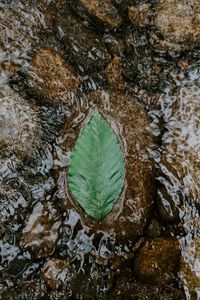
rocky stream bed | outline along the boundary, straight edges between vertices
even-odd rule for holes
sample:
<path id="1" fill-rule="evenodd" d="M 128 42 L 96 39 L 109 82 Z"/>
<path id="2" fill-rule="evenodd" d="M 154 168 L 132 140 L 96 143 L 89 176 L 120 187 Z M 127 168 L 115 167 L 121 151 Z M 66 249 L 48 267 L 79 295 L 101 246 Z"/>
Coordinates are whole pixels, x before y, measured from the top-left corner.
<path id="1" fill-rule="evenodd" d="M 64 299 L 101 300 L 200 300 L 200 82 L 200 4 L 199 0 L 29 0 L 0 0 L 0 300 L 55 300 Z M 105 150 L 106 155 L 96 152 L 108 162 L 102 166 L 109 172 L 104 174 L 97 195 L 110 201 L 104 211 L 94 203 L 93 207 L 84 202 L 88 195 L 84 190 L 86 178 L 96 171 L 86 166 L 94 160 L 93 150 L 97 142 L 94 133 L 100 134 L 94 122 L 98 122 L 105 128 L 119 160 L 114 163 L 115 155 L 107 151 L 107 142 L 102 134 L 99 147 Z M 85 174 L 80 172 L 78 181 L 82 188 L 77 190 L 77 174 L 71 174 L 78 168 L 85 169 Z M 87 128 L 89 148 L 85 149 L 81 142 Z M 108 196 L 107 183 L 110 179 L 116 186 Z M 121 177 L 116 177 L 117 172 L 108 178 L 108 173 L 115 167 Z M 84 152 L 86 156 L 76 158 L 76 153 Z M 71 165 L 74 158 L 79 163 Z M 76 149 L 82 146 L 83 150 Z"/>

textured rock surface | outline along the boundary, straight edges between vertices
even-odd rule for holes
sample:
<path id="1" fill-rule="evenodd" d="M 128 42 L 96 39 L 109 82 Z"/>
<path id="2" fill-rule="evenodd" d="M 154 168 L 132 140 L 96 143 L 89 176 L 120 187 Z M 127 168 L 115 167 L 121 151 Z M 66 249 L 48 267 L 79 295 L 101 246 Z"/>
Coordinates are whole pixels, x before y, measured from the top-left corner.
<path id="1" fill-rule="evenodd" d="M 63 12 L 57 15 L 57 22 L 58 32 L 59 38 L 65 47 L 67 59 L 76 65 L 77 68 L 81 71 L 95 71 L 103 68 L 107 65 L 111 58 L 110 54 L 107 51 L 102 43 L 102 40 L 100 35 L 86 26 L 82 23 L 73 17 L 69 12 L 69 8 L 63 8 Z"/>
<path id="2" fill-rule="evenodd" d="M 166 59 L 160 59 L 155 57 L 155 53 L 153 53 L 152 48 L 150 44 L 148 35 L 146 29 L 142 28 L 138 30 L 136 30 L 130 26 L 125 35 L 126 46 L 123 59 L 122 68 L 122 73 L 124 77 L 127 81 L 137 85 L 140 89 L 144 89 L 150 92 L 163 92 L 170 78 L 169 74 L 172 66 L 172 62 L 169 63 Z"/>
<path id="3" fill-rule="evenodd" d="M 126 275 L 128 276 L 121 277 L 116 281 L 115 288 L 111 291 L 109 297 L 108 295 L 108 300 L 114 300 L 112 299 L 121 300 L 125 299 L 138 300 L 153 300 L 151 299 L 158 300 L 181 300 L 185 299 L 183 293 L 179 290 L 169 286 L 165 288 L 160 286 L 153 285 L 143 284 L 134 280 L 135 279 L 126 279 L 131 275 Z"/>
<path id="4" fill-rule="evenodd" d="M 156 238 L 147 241 L 141 246 L 135 258 L 134 269 L 135 273 L 140 280 L 149 283 L 159 284 L 163 283 L 167 283 L 172 281 L 175 270 L 178 264 L 180 253 L 179 244 L 178 240 L 169 238 Z"/>
<path id="5" fill-rule="evenodd" d="M 108 82 L 109 85 L 113 88 L 117 90 L 123 90 L 125 89 L 127 85 L 126 82 L 123 81 L 121 71 L 121 59 L 118 57 L 114 57 L 107 67 L 104 71 L 105 76 L 106 75 Z"/>
<path id="6" fill-rule="evenodd" d="M 23 229 L 20 243 L 21 247 L 30 250 L 33 255 L 37 258 L 46 257 L 50 255 L 54 252 L 57 240 L 58 240 L 59 228 L 61 224 L 60 215 L 52 206 L 50 203 L 44 204 L 38 202 L 34 207 L 32 213 L 28 215 L 26 220 L 24 229 Z"/>
<path id="7" fill-rule="evenodd" d="M 63 260 L 55 258 L 52 258 L 46 262 L 41 271 L 41 276 L 47 286 L 52 289 L 56 289 L 58 288 L 65 283 L 68 273 L 68 268 L 69 264 L 67 260 Z"/>
<path id="8" fill-rule="evenodd" d="M 87 0 L 74 0 L 76 1 L 71 1 L 71 4 L 75 12 L 79 14 L 79 16 L 83 18 L 84 19 L 91 21 L 95 23 L 99 23 L 100 26 L 107 27 L 113 29 L 118 27 L 122 24 L 123 20 L 118 11 L 113 4 L 111 0 L 104 1 L 98 0 L 91 1 Z"/>
<path id="9" fill-rule="evenodd" d="M 28 84 L 36 95 L 43 97 L 48 103 L 53 104 L 62 102 L 66 102 L 72 98 L 74 94 L 78 92 L 78 82 L 77 75 L 74 74 L 71 66 L 67 64 L 61 56 L 56 52 L 49 48 L 41 48 L 36 51 L 31 63 L 31 66 L 28 70 Z"/>
<path id="10" fill-rule="evenodd" d="M 45 26 L 41 16 L 43 15 L 37 5 L 31 7 L 28 2 L 24 3 L 21 1 L 17 1 L 16 5 L 12 5 L 15 1 L 7 1 L 9 2 L 7 7 L 2 4 L 2 8 L 0 12 L 0 52 L 1 56 L 0 65 L 3 61 L 4 66 L 6 63 L 11 65 L 13 67 L 11 69 L 6 71 L 0 68 L 1 77 L 9 77 L 14 75 L 18 69 L 20 69 L 22 65 L 26 63 L 28 58 L 28 52 L 36 41 L 40 32 Z M 12 9 L 8 6 L 11 4 Z"/>
<path id="11" fill-rule="evenodd" d="M 137 5 L 133 5 L 129 7 L 129 11 L 128 12 L 129 18 L 132 24 L 135 26 L 143 27 L 147 26 L 150 20 L 150 8 L 148 4 L 146 3 L 142 3 L 144 4 Z"/>
<path id="12" fill-rule="evenodd" d="M 150 123 L 148 117 L 145 112 L 136 100 L 122 94 L 114 93 L 106 91 L 91 93 L 86 100 L 85 108 L 82 112 L 82 121 L 96 106 L 106 118 L 122 141 L 124 147 L 126 163 L 126 181 L 124 190 L 120 198 L 114 207 L 113 211 L 102 221 L 96 222 L 87 217 L 76 203 L 72 201 L 75 208 L 80 212 L 84 221 L 90 226 L 95 229 L 99 228 L 117 233 L 120 237 L 127 236 L 137 236 L 141 234 L 148 218 L 150 211 L 151 204 L 154 199 L 154 194 L 155 190 L 153 178 L 154 170 L 154 166 L 147 150 L 153 147 L 153 141 L 148 128 Z M 72 126 L 68 123 L 66 128 L 63 130 L 63 134 L 69 137 L 63 146 L 70 151 L 73 147 L 80 130 L 84 123 L 80 121 Z M 78 120 L 77 116 L 75 119 Z"/>
<path id="13" fill-rule="evenodd" d="M 155 30 L 155 34 L 152 35 L 152 40 L 153 46 L 157 49 L 167 51 L 175 52 L 191 48 L 200 44 L 200 4 L 198 0 L 193 0 L 189 1 L 185 0 L 171 0 L 167 1 L 160 0 L 155 6 L 155 17 L 154 22 Z M 156 30 L 162 35 L 162 39 L 158 38 Z"/>
<path id="14" fill-rule="evenodd" d="M 186 214 L 185 219 L 189 218 L 189 205 L 185 206 L 186 202 L 193 206 L 199 207 L 199 178 L 200 174 L 199 169 L 200 155 L 199 157 L 200 137 L 199 127 L 200 125 L 200 90 L 198 86 L 183 86 L 177 90 L 177 93 L 172 96 L 167 96 L 162 100 L 169 105 L 164 114 L 165 129 L 165 133 L 162 138 L 163 140 L 163 148 L 160 165 L 160 173 L 159 180 L 164 187 L 164 193 L 163 192 L 162 187 L 159 191 L 159 195 L 161 198 L 166 198 L 164 194 L 166 191 L 169 195 L 170 201 L 180 208 L 179 214 L 184 213 L 188 208 L 188 214 Z"/>
<path id="15" fill-rule="evenodd" d="M 161 222 L 170 224 L 179 222 L 180 220 L 179 216 L 179 212 L 178 208 L 175 203 L 172 196 L 171 196 L 163 186 L 160 186 L 158 192 L 158 196 L 156 200 L 156 208 L 158 213 L 159 219 L 160 217 Z"/>
<path id="16" fill-rule="evenodd" d="M 25 99 L 21 98 L 17 93 L 7 86 L 3 86 L 5 87 L 1 87 L 0 94 L 0 145 L 1 155 L 8 155 L 8 153 L 15 153 L 19 158 L 23 158 L 27 155 L 30 155 L 36 148 L 39 143 L 41 135 L 41 127 L 40 121 L 36 113 L 28 104 Z"/>
<path id="17" fill-rule="evenodd" d="M 183 246 L 181 262 L 180 260 L 180 271 L 179 275 L 181 279 L 185 289 L 186 295 L 192 299 L 199 299 L 200 289 L 200 238 L 198 237 L 189 241 L 187 244 Z"/>

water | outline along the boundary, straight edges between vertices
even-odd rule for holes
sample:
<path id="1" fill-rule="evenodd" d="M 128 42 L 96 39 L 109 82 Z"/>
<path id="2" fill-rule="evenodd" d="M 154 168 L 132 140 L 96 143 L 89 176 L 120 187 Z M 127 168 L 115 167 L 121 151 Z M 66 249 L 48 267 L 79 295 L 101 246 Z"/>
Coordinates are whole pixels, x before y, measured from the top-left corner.
<path id="1" fill-rule="evenodd" d="M 199 179 L 200 147 L 200 62 L 198 21 L 199 1 L 193 0 L 191 6 L 184 1 L 170 1 L 163 16 L 163 1 L 136 1 L 137 6 L 128 11 L 129 1 L 113 1 L 115 6 L 108 1 L 105 12 L 99 13 L 96 5 L 92 9 L 86 0 L 74 2 L 61 0 L 19 1 L 0 1 L 0 216 L 0 299 L 149 299 L 200 299 Z M 112 212 L 104 220 L 96 221 L 90 219 L 72 198 L 68 189 L 67 167 L 75 141 L 96 106 L 100 109 L 122 142 L 126 160 L 126 180 L 123 191 Z M 171 32 L 170 22 L 178 23 L 177 30 Z M 194 9 L 196 18 L 193 26 L 190 18 Z M 189 5 L 190 14 L 185 17 L 185 5 Z M 187 19 L 185 31 L 181 22 L 183 17 Z M 170 18 L 177 8 L 179 13 L 178 17 Z"/>

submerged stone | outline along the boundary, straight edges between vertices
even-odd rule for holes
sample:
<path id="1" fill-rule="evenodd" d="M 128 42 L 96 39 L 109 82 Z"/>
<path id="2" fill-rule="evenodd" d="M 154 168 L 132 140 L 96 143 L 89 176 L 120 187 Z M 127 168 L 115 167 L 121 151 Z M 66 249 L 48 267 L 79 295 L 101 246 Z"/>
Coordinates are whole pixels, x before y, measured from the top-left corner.
<path id="1" fill-rule="evenodd" d="M 200 158 L 199 154 L 200 144 L 200 134 L 199 130 L 200 122 L 200 90 L 198 86 L 182 86 L 177 91 L 177 93 L 172 96 L 165 96 L 162 101 L 162 102 L 166 104 L 163 116 L 165 129 L 165 132 L 162 138 L 163 145 L 162 150 L 161 160 L 159 164 L 159 175 L 158 179 L 161 184 L 158 195 L 160 195 L 162 202 L 163 192 L 163 187 L 165 192 L 165 202 L 169 197 L 172 205 L 178 208 L 180 217 L 183 218 L 185 223 L 191 216 L 193 210 L 189 211 L 190 206 L 197 209 L 200 209 L 200 189 L 199 182 L 200 172 L 199 168 Z M 188 213 L 184 216 L 184 215 L 188 209 Z M 166 196 L 167 192 L 170 196 Z"/>
<path id="2" fill-rule="evenodd" d="M 34 257 L 39 258 L 47 257 L 50 255 L 52 255 L 55 249 L 57 240 L 58 240 L 59 230 L 61 223 L 61 215 L 54 209 L 50 203 L 43 204 L 39 201 L 33 208 L 32 212 L 27 216 L 24 229 L 23 228 L 20 244 L 22 248 L 30 250 Z"/>
<path id="3" fill-rule="evenodd" d="M 173 287 L 167 286 L 155 285 L 145 284 L 137 281 L 133 278 L 131 278 L 130 274 L 124 274 L 126 275 L 122 275 L 117 279 L 114 287 L 109 294 L 107 299 L 110 300 L 114 300 L 112 299 L 119 300 L 125 299 L 136 300 L 171 300 L 183 300 L 184 296 L 182 291 Z"/>
<path id="4" fill-rule="evenodd" d="M 148 240 L 141 246 L 136 255 L 134 265 L 134 271 L 137 277 L 142 281 L 153 284 L 157 284 L 168 283 L 172 281 L 174 276 L 175 271 L 178 265 L 179 258 L 180 254 L 179 243 L 177 239 L 169 238 L 164 238 L 161 237 Z"/>
<path id="5" fill-rule="evenodd" d="M 19 158 L 23 158 L 27 155 L 30 155 L 38 145 L 41 137 L 41 122 L 36 113 L 28 104 L 28 102 L 7 86 L 2 86 L 0 92 L 0 145 L 1 155 L 6 155 L 15 153 Z"/>
<path id="6" fill-rule="evenodd" d="M 65 8 L 64 11 L 57 16 L 57 29 L 59 38 L 62 44 L 64 45 L 66 53 L 66 58 L 78 68 L 81 72 L 90 71 L 88 72 L 104 69 L 111 59 L 111 57 L 107 50 L 103 44 L 102 39 L 100 34 L 92 30 L 81 22 L 75 19 L 69 12 L 69 8 Z"/>
<path id="7" fill-rule="evenodd" d="M 200 288 L 200 267 L 199 269 L 200 261 L 200 238 L 198 237 L 188 241 L 186 239 L 186 243 L 187 244 L 183 245 L 181 261 L 180 262 L 180 270 L 179 275 L 181 280 L 184 287 L 185 293 L 188 297 L 188 299 L 197 299 L 199 298 Z"/>
<path id="8" fill-rule="evenodd" d="M 71 1 L 71 4 L 75 12 L 79 14 L 79 16 L 83 18 L 84 19 L 97 23 L 101 26 L 113 29 L 118 27 L 123 24 L 123 20 L 115 6 L 113 5 L 112 0 L 103 1 L 99 0 L 90 1 L 86 0 L 77 0 L 75 1 Z"/>
<path id="9" fill-rule="evenodd" d="M 121 141 L 125 157 L 125 182 L 121 196 L 114 206 L 113 210 L 103 219 L 97 222 L 87 216 L 73 198 L 72 195 L 70 196 L 71 200 L 68 204 L 69 208 L 72 202 L 74 208 L 78 211 L 81 216 L 83 222 L 92 229 L 98 230 L 99 229 L 111 232 L 116 233 L 118 237 L 137 236 L 141 234 L 148 218 L 151 209 L 151 205 L 155 198 L 155 189 L 153 177 L 154 175 L 154 165 L 152 160 L 148 151 L 154 146 L 153 139 L 149 130 L 150 121 L 146 113 L 138 103 L 134 99 L 122 94 L 105 91 L 98 91 L 90 94 L 85 101 L 85 106 L 82 111 L 82 121 L 70 126 L 69 122 L 62 134 L 68 137 L 65 143 L 61 147 L 65 147 L 67 151 L 71 152 L 77 139 L 79 132 L 87 121 L 92 111 L 97 108 L 105 119 L 106 119 L 115 133 Z M 67 195 L 70 195 L 68 187 L 67 188 Z"/>
<path id="10" fill-rule="evenodd" d="M 67 260 L 63 260 L 56 258 L 52 257 L 54 258 L 49 259 L 43 267 L 41 271 L 41 276 L 47 286 L 51 289 L 56 289 L 63 285 L 66 281 L 68 275 L 69 269 L 68 271 L 69 266 L 69 262 Z"/>
<path id="11" fill-rule="evenodd" d="M 193 0 L 189 1 L 185 0 L 171 0 L 167 1 L 159 0 L 155 5 L 155 9 L 154 28 L 152 34 L 151 41 L 155 49 L 162 50 L 160 51 L 178 52 L 195 47 L 200 45 L 200 4 L 198 0 Z"/>
<path id="12" fill-rule="evenodd" d="M 28 68 L 26 76 L 28 81 L 28 86 L 32 89 L 34 94 L 39 96 L 43 98 L 47 103 L 54 104 L 58 104 L 61 102 L 66 102 L 72 99 L 74 94 L 78 92 L 78 80 L 77 76 L 73 71 L 71 66 L 65 62 L 65 60 L 56 52 L 50 48 L 39 48 L 36 53 L 33 57 L 30 68 Z"/>
<path id="13" fill-rule="evenodd" d="M 113 89 L 120 90 L 124 90 L 129 87 L 127 83 L 123 81 L 122 75 L 121 64 L 121 58 L 119 57 L 114 57 L 110 63 L 108 65 L 104 71 L 105 76 L 106 75 L 108 83 Z"/>
<path id="14" fill-rule="evenodd" d="M 43 15 L 44 11 L 41 9 L 40 5 L 31 5 L 26 1 L 24 4 L 23 1 L 16 1 L 17 3 L 14 2 L 9 4 L 7 8 L 3 3 L 0 12 L 0 46 L 1 60 L 0 65 L 3 61 L 4 66 L 2 70 L 0 68 L 0 73 L 2 77 L 12 77 L 21 67 L 27 63 L 29 55 L 28 54 L 32 47 L 35 42 L 38 41 L 38 37 L 42 30 L 44 29 L 45 25 L 43 22 Z M 5 70 L 5 64 L 12 66 Z"/>
<path id="15" fill-rule="evenodd" d="M 149 24 L 150 20 L 150 8 L 149 4 L 145 3 L 138 5 L 131 5 L 128 12 L 129 18 L 131 22 L 134 26 L 143 27 L 147 26 Z"/>

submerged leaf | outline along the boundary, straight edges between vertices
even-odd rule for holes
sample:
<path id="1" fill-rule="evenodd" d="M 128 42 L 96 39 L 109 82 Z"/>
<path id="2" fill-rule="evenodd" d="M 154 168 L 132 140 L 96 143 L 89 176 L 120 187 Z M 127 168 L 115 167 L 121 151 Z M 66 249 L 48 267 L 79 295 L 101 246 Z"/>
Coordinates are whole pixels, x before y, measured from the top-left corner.
<path id="1" fill-rule="evenodd" d="M 114 204 L 119 198 L 124 185 L 125 167 L 124 156 L 120 142 L 110 126 L 105 119 L 101 116 L 99 112 L 95 111 L 90 121 L 81 132 L 77 140 L 71 156 L 68 173 L 69 179 L 69 187 L 72 194 L 75 199 L 88 215 L 96 219 L 104 218 L 112 209 Z"/>

